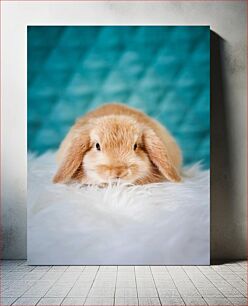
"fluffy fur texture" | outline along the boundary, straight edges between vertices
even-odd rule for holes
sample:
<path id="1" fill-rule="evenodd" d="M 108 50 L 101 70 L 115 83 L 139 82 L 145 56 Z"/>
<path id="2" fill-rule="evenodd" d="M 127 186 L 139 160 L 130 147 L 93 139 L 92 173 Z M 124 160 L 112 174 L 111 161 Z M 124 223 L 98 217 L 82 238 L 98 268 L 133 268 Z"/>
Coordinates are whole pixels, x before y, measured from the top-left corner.
<path id="1" fill-rule="evenodd" d="M 54 178 L 54 183 L 66 183 L 76 181 L 85 184 L 92 184 L 103 185 L 115 181 L 119 181 L 124 183 L 143 184 L 165 181 L 179 182 L 181 178 L 180 173 L 181 161 L 182 159 L 180 150 L 174 139 L 165 128 L 156 121 L 139 111 L 121 104 L 108 104 L 100 107 L 79 119 L 71 129 L 60 146 L 58 153 L 58 170 Z"/>
<path id="2" fill-rule="evenodd" d="M 181 183 L 172 183 L 168 182 L 134 186 L 128 187 L 124 184 L 102 188 L 95 186 L 89 186 L 53 184 L 52 179 L 55 169 L 55 155 L 51 153 L 38 157 L 30 157 L 28 164 L 28 264 L 134 264 L 200 264 L 209 264 L 209 220 L 210 216 L 209 203 L 209 171 L 202 171 L 197 164 L 189 169 L 184 169 L 184 177 Z"/>

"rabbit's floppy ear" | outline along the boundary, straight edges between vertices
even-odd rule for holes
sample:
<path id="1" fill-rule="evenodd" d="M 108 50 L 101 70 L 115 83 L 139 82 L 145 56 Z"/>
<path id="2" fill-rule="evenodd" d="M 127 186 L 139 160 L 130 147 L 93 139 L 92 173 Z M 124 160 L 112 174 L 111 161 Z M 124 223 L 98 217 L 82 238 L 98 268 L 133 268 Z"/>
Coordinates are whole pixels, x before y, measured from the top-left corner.
<path id="1" fill-rule="evenodd" d="M 143 132 L 143 141 L 145 148 L 146 151 L 151 161 L 158 169 L 167 180 L 173 182 L 177 182 L 181 181 L 181 178 L 179 174 L 177 169 L 173 163 L 169 155 L 165 145 L 152 129 L 145 129 Z"/>
<path id="2" fill-rule="evenodd" d="M 88 132 L 85 131 L 78 135 L 71 141 L 71 144 L 68 149 L 60 165 L 58 170 L 53 179 L 54 184 L 55 183 L 66 183 L 70 181 L 73 177 L 76 172 L 80 167 L 82 163 L 84 154 L 86 153 L 89 148 L 90 144 L 90 142 Z"/>

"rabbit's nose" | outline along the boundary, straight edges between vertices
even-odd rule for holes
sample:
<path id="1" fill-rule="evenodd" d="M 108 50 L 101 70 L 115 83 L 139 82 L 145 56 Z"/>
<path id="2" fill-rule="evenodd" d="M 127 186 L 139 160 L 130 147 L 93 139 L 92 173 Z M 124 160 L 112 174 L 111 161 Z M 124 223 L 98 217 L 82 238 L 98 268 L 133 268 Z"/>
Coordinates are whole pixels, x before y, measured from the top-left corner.
<path id="1" fill-rule="evenodd" d="M 126 167 L 117 167 L 114 169 L 113 170 L 112 176 L 113 175 L 115 179 L 119 179 L 123 177 L 127 174 L 127 170 Z"/>
<path id="2" fill-rule="evenodd" d="M 115 174 L 116 178 L 120 178 L 123 172 L 123 170 L 121 169 L 117 169 L 115 172 Z"/>

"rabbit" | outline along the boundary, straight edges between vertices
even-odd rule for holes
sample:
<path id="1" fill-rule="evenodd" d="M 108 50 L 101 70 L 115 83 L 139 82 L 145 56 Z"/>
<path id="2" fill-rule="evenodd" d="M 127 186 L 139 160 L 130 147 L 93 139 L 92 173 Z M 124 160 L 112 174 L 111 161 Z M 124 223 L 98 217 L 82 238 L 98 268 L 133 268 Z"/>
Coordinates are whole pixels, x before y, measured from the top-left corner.
<path id="1" fill-rule="evenodd" d="M 122 182 L 130 184 L 139 185 L 166 181 L 173 182 L 181 182 L 181 176 L 182 153 L 175 140 L 165 128 L 157 121 L 140 111 L 120 103 L 111 103 L 105 104 L 78 119 L 72 127 L 61 144 L 57 153 L 58 170 L 53 179 L 53 183 L 69 183 L 76 182 L 86 185 L 96 185 L 103 186 L 113 182 Z"/>

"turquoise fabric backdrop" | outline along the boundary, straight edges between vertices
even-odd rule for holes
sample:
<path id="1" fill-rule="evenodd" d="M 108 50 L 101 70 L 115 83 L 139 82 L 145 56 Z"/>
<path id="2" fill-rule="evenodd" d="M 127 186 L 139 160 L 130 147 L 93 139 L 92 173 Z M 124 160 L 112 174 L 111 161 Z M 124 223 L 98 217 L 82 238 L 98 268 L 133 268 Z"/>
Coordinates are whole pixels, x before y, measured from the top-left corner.
<path id="1" fill-rule="evenodd" d="M 208 26 L 194 26 L 190 27 L 182 26 L 105 26 L 101 27 L 97 26 L 28 26 L 28 150 L 40 154 L 48 150 L 55 150 L 76 118 L 105 102 L 118 101 L 139 108 L 165 124 L 180 144 L 184 154 L 184 164 L 191 164 L 201 160 L 205 168 L 209 168 L 210 115 L 210 31 Z"/>

